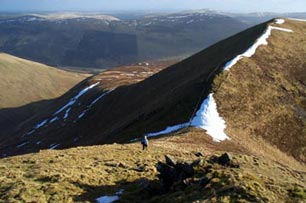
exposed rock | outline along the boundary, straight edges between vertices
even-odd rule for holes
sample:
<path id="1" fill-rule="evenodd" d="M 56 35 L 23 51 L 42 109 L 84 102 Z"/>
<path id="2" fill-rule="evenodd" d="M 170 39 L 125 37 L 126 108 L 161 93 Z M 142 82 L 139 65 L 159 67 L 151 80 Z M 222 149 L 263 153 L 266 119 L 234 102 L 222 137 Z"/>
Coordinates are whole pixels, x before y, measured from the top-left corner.
<path id="1" fill-rule="evenodd" d="M 166 163 L 169 165 L 174 167 L 177 163 L 177 160 L 173 157 L 170 155 L 165 155 Z"/>
<path id="2" fill-rule="evenodd" d="M 201 152 L 197 152 L 196 154 L 195 152 L 195 156 L 200 157 L 204 157 L 204 156 Z"/>
<path id="3" fill-rule="evenodd" d="M 193 161 L 191 164 L 193 167 L 203 165 L 204 164 L 204 160 L 203 159 L 200 159 Z"/>
<path id="4" fill-rule="evenodd" d="M 128 168 L 128 167 L 124 162 L 120 162 L 118 165 L 118 167 L 124 168 Z"/>
<path id="5" fill-rule="evenodd" d="M 161 181 L 161 187 L 163 192 L 167 192 L 169 191 L 171 187 L 178 178 L 178 175 L 176 170 L 174 167 L 164 163 L 160 162 L 158 162 L 157 169 L 160 174 L 159 173 L 158 177 Z"/>
<path id="6" fill-rule="evenodd" d="M 144 172 L 145 171 L 145 167 L 143 166 L 139 166 L 139 167 L 134 169 L 135 171 L 140 172 Z"/>
<path id="7" fill-rule="evenodd" d="M 192 165 L 186 162 L 182 162 L 184 163 L 177 163 L 177 166 L 176 164 L 175 168 L 180 176 L 179 179 L 181 180 L 185 179 L 194 175 L 194 170 Z"/>
<path id="8" fill-rule="evenodd" d="M 229 153 L 225 153 L 221 155 L 218 159 L 218 163 L 224 166 L 230 166 L 232 159 L 231 155 Z"/>
<path id="9" fill-rule="evenodd" d="M 218 163 L 219 161 L 219 157 L 215 155 L 213 155 L 209 158 L 208 162 L 211 163 Z"/>
<path id="10" fill-rule="evenodd" d="M 202 177 L 200 180 L 200 185 L 202 186 L 206 186 L 210 181 L 210 179 L 209 178 L 205 176 L 206 177 Z"/>

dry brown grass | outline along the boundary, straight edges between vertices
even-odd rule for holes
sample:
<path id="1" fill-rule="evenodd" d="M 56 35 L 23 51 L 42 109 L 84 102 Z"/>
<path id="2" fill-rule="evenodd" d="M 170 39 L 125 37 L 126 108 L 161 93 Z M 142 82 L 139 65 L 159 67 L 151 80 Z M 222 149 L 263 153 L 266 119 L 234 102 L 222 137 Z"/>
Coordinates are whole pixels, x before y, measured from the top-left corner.
<path id="1" fill-rule="evenodd" d="M 2 53 L 0 53 L 0 89 L 1 87 L 0 96 L 0 108 L 4 108 L 17 107 L 41 100 L 53 99 L 60 96 L 70 89 L 75 85 L 90 75 L 68 72 L 64 71 L 38 63 L 26 60 Z"/>
<path id="2" fill-rule="evenodd" d="M 217 78 L 215 85 L 220 88 L 216 91 L 215 97 L 217 101 L 219 111 L 226 121 L 227 125 L 227 133 L 236 140 L 241 142 L 247 148 L 254 153 L 264 156 L 269 156 L 275 160 L 280 160 L 284 159 L 294 165 L 294 161 L 289 161 L 291 156 L 305 163 L 306 136 L 306 76 L 305 72 L 306 62 L 306 40 L 305 35 L 306 23 L 300 22 L 295 22 L 287 20 L 285 24 L 281 25 L 272 25 L 292 29 L 294 33 L 273 30 L 269 40 L 269 45 L 259 47 L 255 55 L 250 58 L 245 58 L 240 61 L 227 73 L 225 73 Z M 288 154 L 287 156 L 270 146 L 275 146 L 282 151 Z M 270 144 L 265 144 L 266 139 Z"/>
<path id="3" fill-rule="evenodd" d="M 164 161 L 164 154 L 170 154 L 180 159 L 187 160 L 195 159 L 194 152 L 202 152 L 207 159 L 212 153 L 221 154 L 222 152 L 215 152 L 227 145 L 229 150 L 232 142 L 222 143 L 206 143 L 210 139 L 203 131 L 193 130 L 191 132 L 182 132 L 178 135 L 155 140 L 151 139 L 148 151 L 142 151 L 139 143 L 121 145 L 119 144 L 88 147 L 81 147 L 65 150 L 45 150 L 38 153 L 8 158 L 0 160 L 0 202 L 60 202 L 95 202 L 95 198 L 105 195 L 112 195 L 120 189 L 124 189 L 125 191 L 120 201 L 128 203 L 135 202 L 189 202 L 196 199 L 214 203 L 215 196 L 211 198 L 205 197 L 207 192 L 196 186 L 187 188 L 185 192 L 179 191 L 163 195 L 148 195 L 143 189 L 143 184 L 151 183 L 155 184 L 157 172 L 155 166 L 158 161 Z M 260 196 L 270 202 L 286 202 L 289 188 L 297 187 L 303 191 L 306 187 L 306 170 L 299 171 L 264 158 L 238 153 L 240 149 L 232 147 L 231 152 L 240 165 L 240 169 L 232 169 L 213 165 L 211 175 L 216 176 L 214 180 L 216 185 L 211 187 L 227 187 L 231 184 L 244 188 L 246 192 L 259 197 L 256 191 L 260 190 Z M 229 197 L 220 195 L 224 201 Z"/>

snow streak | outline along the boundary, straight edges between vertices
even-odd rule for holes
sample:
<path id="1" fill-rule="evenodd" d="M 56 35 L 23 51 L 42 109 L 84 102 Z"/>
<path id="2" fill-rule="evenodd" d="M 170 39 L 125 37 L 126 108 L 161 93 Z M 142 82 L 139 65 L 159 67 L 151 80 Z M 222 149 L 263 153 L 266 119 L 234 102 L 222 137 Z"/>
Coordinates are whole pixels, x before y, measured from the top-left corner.
<path id="1" fill-rule="evenodd" d="M 63 111 L 66 110 L 64 115 L 63 118 L 65 120 L 69 117 L 69 113 L 71 109 L 71 106 L 75 104 L 80 97 L 86 93 L 91 89 L 99 84 L 101 82 L 97 82 L 97 83 L 91 85 L 80 91 L 76 96 L 69 100 L 69 102 L 53 114 L 53 118 L 49 119 L 47 119 L 41 122 L 35 126 L 32 130 L 25 134 L 25 135 L 29 135 L 33 134 L 36 130 L 44 126 L 49 122 L 50 123 L 52 123 L 59 119 L 57 115 Z"/>
<path id="2" fill-rule="evenodd" d="M 53 114 L 54 116 L 60 113 L 64 110 L 71 106 L 83 95 L 89 91 L 87 90 L 89 90 L 98 85 L 101 82 L 98 82 L 94 84 L 88 87 L 87 87 L 78 93 L 78 95 L 77 95 L 71 99 L 70 100 L 70 101 L 56 112 Z"/>
<path id="3" fill-rule="evenodd" d="M 235 65 L 238 61 L 244 57 L 250 57 L 254 55 L 256 51 L 257 48 L 261 45 L 266 45 L 268 44 L 267 40 L 271 34 L 271 31 L 274 30 L 278 30 L 288 32 L 293 32 L 292 30 L 288 29 L 280 28 L 278 27 L 268 26 L 267 30 L 265 32 L 262 36 L 258 38 L 256 42 L 246 51 L 244 53 L 237 56 L 225 64 L 223 70 L 227 71 L 228 70 Z"/>
<path id="4" fill-rule="evenodd" d="M 292 18 L 288 18 L 288 19 L 296 21 L 306 22 L 306 19 L 302 19 Z"/>

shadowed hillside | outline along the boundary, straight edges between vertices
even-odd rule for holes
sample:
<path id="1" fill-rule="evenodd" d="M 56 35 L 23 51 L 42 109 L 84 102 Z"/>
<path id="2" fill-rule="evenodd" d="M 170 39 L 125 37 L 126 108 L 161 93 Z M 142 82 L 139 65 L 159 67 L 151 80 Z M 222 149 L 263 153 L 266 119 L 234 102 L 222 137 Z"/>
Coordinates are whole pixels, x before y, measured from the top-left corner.
<path id="1" fill-rule="evenodd" d="M 4 136 L 6 129 L 10 129 L 15 128 L 17 124 L 36 114 L 41 111 L 55 98 L 61 96 L 72 87 L 87 77 L 87 75 L 63 71 L 41 64 L 15 57 L 4 53 L 0 53 L 0 89 L 1 87 L 0 96 L 0 134 Z M 13 109 L 27 105 L 22 111 Z"/>

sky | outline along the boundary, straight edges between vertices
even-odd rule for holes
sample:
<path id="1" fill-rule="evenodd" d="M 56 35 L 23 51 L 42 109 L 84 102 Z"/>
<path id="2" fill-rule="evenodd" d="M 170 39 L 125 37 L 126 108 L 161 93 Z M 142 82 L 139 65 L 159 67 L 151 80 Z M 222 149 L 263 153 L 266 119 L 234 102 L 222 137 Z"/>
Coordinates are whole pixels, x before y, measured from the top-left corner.
<path id="1" fill-rule="evenodd" d="M 0 11 L 117 11 L 150 10 L 178 10 L 199 9 L 203 9 L 205 8 L 222 11 L 239 12 L 306 12 L 306 0 L 0 0 Z"/>

